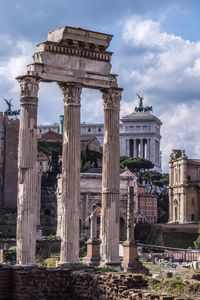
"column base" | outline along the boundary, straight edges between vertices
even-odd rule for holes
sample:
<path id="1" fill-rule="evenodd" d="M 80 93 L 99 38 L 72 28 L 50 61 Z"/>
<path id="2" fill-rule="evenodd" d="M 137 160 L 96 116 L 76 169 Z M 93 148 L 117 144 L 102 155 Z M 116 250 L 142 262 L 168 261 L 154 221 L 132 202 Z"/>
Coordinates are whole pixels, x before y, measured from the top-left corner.
<path id="1" fill-rule="evenodd" d="M 115 271 L 120 271 L 122 270 L 121 266 L 121 262 L 119 261 L 113 261 L 115 262 L 105 260 L 101 260 L 100 265 L 101 268 L 108 268 Z"/>
<path id="2" fill-rule="evenodd" d="M 149 274 L 149 270 L 144 267 L 141 262 L 138 261 L 138 257 L 137 244 L 134 242 L 125 241 L 123 244 L 124 252 L 122 264 L 122 266 L 125 272 L 148 274 Z"/>
<path id="3" fill-rule="evenodd" d="M 83 263 L 87 264 L 88 265 L 99 265 L 100 261 L 100 245 L 101 241 L 98 239 L 89 239 L 87 242 L 87 253 L 86 257 L 83 258 Z"/>

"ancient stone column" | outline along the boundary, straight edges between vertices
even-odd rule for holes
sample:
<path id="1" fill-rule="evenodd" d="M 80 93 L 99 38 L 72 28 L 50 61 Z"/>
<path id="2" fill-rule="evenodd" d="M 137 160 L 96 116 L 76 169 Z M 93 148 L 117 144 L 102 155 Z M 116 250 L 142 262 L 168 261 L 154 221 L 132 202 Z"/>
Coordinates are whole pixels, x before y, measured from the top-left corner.
<path id="1" fill-rule="evenodd" d="M 137 264 L 136 260 L 138 256 L 137 251 L 137 246 L 135 242 L 134 235 L 134 187 L 128 185 L 127 202 L 127 238 L 123 245 L 124 252 L 122 265 L 125 271 L 133 271 L 136 267 L 137 269 Z"/>
<path id="2" fill-rule="evenodd" d="M 103 155 L 103 163 L 102 186 L 102 199 L 101 222 L 100 236 L 101 240 L 101 265 L 119 265 L 119 205 L 120 163 L 119 140 L 119 115 L 121 95 L 121 89 L 115 88 L 111 88 L 109 89 L 103 90 L 104 110 L 104 132 Z"/>
<path id="3" fill-rule="evenodd" d="M 97 237 L 97 224 L 98 208 L 95 206 L 93 206 L 93 210 L 90 216 L 90 237 L 87 242 L 87 253 L 86 257 L 83 258 L 83 262 L 89 265 L 98 265 L 100 261 L 100 241 Z"/>
<path id="4" fill-rule="evenodd" d="M 62 164 L 62 184 L 61 207 L 62 214 L 61 225 L 61 233 L 60 231 L 61 239 L 60 264 L 71 263 L 78 263 L 79 259 L 79 210 L 80 188 L 80 98 L 82 89 L 80 85 L 73 83 L 63 83 L 59 84 L 64 96 L 64 124 L 63 141 Z"/>
<path id="5" fill-rule="evenodd" d="M 134 234 L 134 218 L 135 220 L 134 213 L 134 197 L 135 195 L 134 186 L 128 182 L 127 204 L 127 238 L 125 242 L 123 244 L 123 257 L 122 266 L 125 272 L 133 272 L 148 273 L 148 270 L 142 266 L 142 264 L 138 261 L 138 257 L 137 244 L 135 241 Z"/>
<path id="6" fill-rule="evenodd" d="M 37 189 L 38 180 L 37 173 L 37 111 L 38 100 L 37 96 L 39 87 L 38 85 L 39 81 L 36 77 L 30 76 L 25 76 L 17 78 L 19 79 L 21 91 L 20 104 L 20 120 L 19 135 L 18 158 L 18 200 L 17 207 L 18 211 L 17 220 L 17 234 L 16 238 L 17 250 L 17 265 L 31 265 L 35 264 L 36 238 L 37 216 L 37 202 L 38 200 Z"/>

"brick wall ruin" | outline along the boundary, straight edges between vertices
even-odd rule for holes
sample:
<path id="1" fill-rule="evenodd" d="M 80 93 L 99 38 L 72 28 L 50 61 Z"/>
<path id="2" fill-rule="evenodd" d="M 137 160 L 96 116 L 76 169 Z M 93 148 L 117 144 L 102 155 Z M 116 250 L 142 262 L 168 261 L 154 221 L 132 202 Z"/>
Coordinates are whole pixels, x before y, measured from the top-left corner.
<path id="1" fill-rule="evenodd" d="M 156 296 L 146 292 L 147 282 L 141 275 L 109 273 L 101 273 L 83 270 L 75 271 L 65 269 L 55 268 L 56 269 L 21 267 L 12 267 L 4 265 L 0 265 L 0 300 L 28 300 L 32 299 L 43 300 L 95 300 L 104 300 L 108 299 L 123 300 L 129 299 L 136 300 L 173 300 L 177 298 L 169 296 Z"/>

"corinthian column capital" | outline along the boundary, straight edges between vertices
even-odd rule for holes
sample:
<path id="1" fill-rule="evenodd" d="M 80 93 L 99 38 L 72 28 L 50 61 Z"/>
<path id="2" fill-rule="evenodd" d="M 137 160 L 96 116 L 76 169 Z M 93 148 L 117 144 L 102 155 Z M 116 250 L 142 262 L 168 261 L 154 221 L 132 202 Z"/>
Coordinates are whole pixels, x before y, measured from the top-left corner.
<path id="1" fill-rule="evenodd" d="M 82 90 L 82 86 L 80 84 L 72 83 L 58 83 L 59 87 L 60 87 L 62 92 L 64 96 L 64 104 L 67 105 L 75 105 L 80 106 L 81 94 Z"/>
<path id="2" fill-rule="evenodd" d="M 17 80 L 19 81 L 20 85 L 20 97 L 37 97 L 38 92 L 39 88 L 39 84 L 40 80 L 38 77 L 28 76 L 24 76 L 22 77 L 18 77 Z"/>
<path id="3" fill-rule="evenodd" d="M 104 105 L 104 109 L 116 109 L 116 110 L 120 109 L 121 94 L 122 90 L 123 89 L 117 88 L 110 88 L 108 89 L 104 89 L 102 90 L 103 96 Z"/>

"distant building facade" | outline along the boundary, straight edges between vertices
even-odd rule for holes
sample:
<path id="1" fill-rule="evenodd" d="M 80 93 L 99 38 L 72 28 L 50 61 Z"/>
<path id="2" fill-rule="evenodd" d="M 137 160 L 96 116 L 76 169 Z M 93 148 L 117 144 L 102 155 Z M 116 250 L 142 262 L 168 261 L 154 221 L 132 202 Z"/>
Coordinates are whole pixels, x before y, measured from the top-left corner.
<path id="1" fill-rule="evenodd" d="M 138 188 L 138 203 L 137 218 L 137 222 L 139 222 L 156 223 L 158 218 L 157 196 L 153 194 L 147 193 L 145 191 L 145 186 L 139 185 Z"/>
<path id="2" fill-rule="evenodd" d="M 50 131 L 52 131 L 56 133 L 60 133 L 60 125 L 56 123 L 48 125 L 38 125 L 37 130 L 37 134 L 41 134 L 41 135 Z"/>
<path id="3" fill-rule="evenodd" d="M 17 180 L 18 176 L 17 163 L 18 140 L 19 124 L 19 120 L 15 117 L 7 116 L 0 112 L 0 206 L 4 208 L 16 208 L 17 202 Z"/>
<path id="4" fill-rule="evenodd" d="M 144 222 L 155 223 L 157 220 L 157 196 L 151 195 L 145 193 L 145 188 L 138 184 L 138 180 L 137 176 L 127 169 L 122 172 L 120 176 L 120 240 L 126 240 L 127 216 L 127 207 L 128 187 L 133 185 L 134 191 L 134 216 L 135 222 Z M 101 191 L 102 187 L 102 173 L 91 173 L 81 173 L 80 200 L 80 233 L 89 236 L 90 216 L 95 208 L 98 206 L 101 206 L 101 199 L 102 195 Z M 58 179 L 57 196 L 57 201 L 58 209 L 57 213 L 58 219 L 58 229 L 57 234 L 59 237 L 59 230 L 61 222 L 62 215 L 61 214 L 61 195 L 62 191 L 61 184 L 61 178 Z M 97 228 L 101 227 L 100 226 L 100 208 L 99 211 L 99 216 L 97 219 Z"/>
<path id="5" fill-rule="evenodd" d="M 125 116 L 120 119 L 120 156 L 138 157 L 147 159 L 151 161 L 154 165 L 154 169 L 161 173 L 161 155 L 160 146 L 161 136 L 160 131 L 162 123 L 158 118 L 151 113 L 147 111 L 148 112 L 135 112 L 129 115 Z M 103 141 L 104 128 L 103 124 L 85 123 L 81 123 L 81 136 L 96 136 L 102 147 Z"/>
<path id="6" fill-rule="evenodd" d="M 184 150 L 173 150 L 170 156 L 169 169 L 169 222 L 176 223 L 185 223 L 198 222 L 200 219 L 200 159 L 189 159 L 186 155 Z"/>

